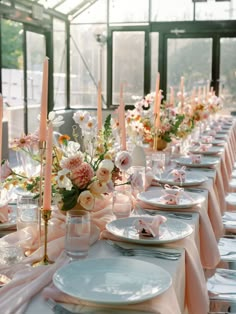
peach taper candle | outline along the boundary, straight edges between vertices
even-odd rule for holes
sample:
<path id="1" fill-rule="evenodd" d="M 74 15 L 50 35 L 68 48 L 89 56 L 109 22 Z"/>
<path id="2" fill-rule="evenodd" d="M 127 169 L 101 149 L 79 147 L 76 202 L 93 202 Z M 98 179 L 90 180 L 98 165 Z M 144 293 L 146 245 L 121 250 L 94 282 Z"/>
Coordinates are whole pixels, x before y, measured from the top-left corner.
<path id="1" fill-rule="evenodd" d="M 48 100 L 48 64 L 49 60 L 47 56 L 44 61 L 43 68 L 42 90 L 41 103 L 40 122 L 39 137 L 39 139 L 42 143 L 42 141 L 46 141 L 47 124 L 47 120 Z"/>
<path id="2" fill-rule="evenodd" d="M 43 210 L 51 210 L 51 188 L 52 180 L 51 182 L 52 172 L 52 163 L 53 143 L 53 126 L 51 122 L 50 122 L 48 126 L 47 134 L 47 138 L 46 157 L 46 163 L 44 173 L 45 180 L 44 181 L 44 186 L 43 205 Z"/>
<path id="3" fill-rule="evenodd" d="M 98 133 L 102 128 L 102 96 L 101 83 L 99 80 L 98 85 L 98 91 L 97 108 L 97 121 Z"/>

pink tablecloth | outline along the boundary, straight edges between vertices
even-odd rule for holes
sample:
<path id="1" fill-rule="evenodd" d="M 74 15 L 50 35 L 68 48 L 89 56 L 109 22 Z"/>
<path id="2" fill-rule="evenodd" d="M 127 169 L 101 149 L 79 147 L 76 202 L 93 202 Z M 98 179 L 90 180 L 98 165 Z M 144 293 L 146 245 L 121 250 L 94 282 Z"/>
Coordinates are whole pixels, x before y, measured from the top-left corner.
<path id="1" fill-rule="evenodd" d="M 185 257 L 186 277 L 186 283 L 185 300 L 188 310 L 188 314 L 197 314 L 201 313 L 203 314 L 207 314 L 209 307 L 209 303 L 207 290 L 205 280 L 205 278 L 201 264 L 198 251 L 194 241 L 194 236 L 193 234 L 188 237 L 180 241 L 178 241 L 164 246 L 179 248 L 177 247 L 185 248 L 186 253 Z M 121 240 L 106 230 L 104 230 L 102 234 L 102 238 L 116 240 Z M 172 309 L 174 314 L 177 313 Z M 163 312 L 165 314 L 168 312 Z M 171 311 L 167 313 L 172 313 Z"/>

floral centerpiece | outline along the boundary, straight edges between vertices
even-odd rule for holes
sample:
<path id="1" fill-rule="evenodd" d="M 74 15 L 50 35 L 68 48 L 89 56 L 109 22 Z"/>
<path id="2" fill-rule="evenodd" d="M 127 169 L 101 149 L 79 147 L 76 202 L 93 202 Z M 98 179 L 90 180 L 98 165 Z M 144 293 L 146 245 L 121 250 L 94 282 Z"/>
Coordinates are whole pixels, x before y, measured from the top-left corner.
<path id="1" fill-rule="evenodd" d="M 113 131 L 111 125 L 111 115 L 108 115 L 105 121 L 102 129 L 96 137 L 94 131 L 90 140 L 90 145 L 81 144 L 86 148 L 82 151 L 78 134 L 74 132 L 75 139 L 73 142 L 68 135 L 56 135 L 53 150 L 53 157 L 51 181 L 52 183 L 52 198 L 62 211 L 66 211 L 75 208 L 83 208 L 86 210 L 92 210 L 96 199 L 101 199 L 107 194 L 113 191 L 115 185 L 133 184 L 131 186 L 136 186 L 140 184 L 140 179 L 136 174 L 132 174 L 125 182 L 123 181 L 122 172 L 126 171 L 132 166 L 132 158 L 128 152 L 118 152 L 114 150 L 114 142 Z M 8 161 L 4 161 L 1 168 L 3 184 L 5 188 L 9 189 L 15 186 L 19 186 L 25 190 L 35 194 L 35 197 L 39 197 L 40 176 L 38 172 L 33 175 L 29 175 L 23 171 L 12 170 Z M 14 139 L 12 147 L 16 150 L 23 151 L 39 164 L 40 161 L 38 153 L 32 154 L 30 147 L 38 142 L 37 132 L 33 135 L 22 136 L 20 139 Z M 88 128 L 93 124 L 93 130 L 96 124 L 85 112 L 76 112 L 73 119 L 78 123 L 81 128 L 86 131 L 82 138 L 88 140 L 87 136 L 91 136 L 91 132 L 85 133 L 88 131 L 83 124 L 87 124 Z"/>
<path id="2" fill-rule="evenodd" d="M 219 97 L 215 95 L 212 93 L 208 96 L 210 96 L 208 99 L 208 110 L 210 114 L 215 114 L 221 110 L 222 110 L 223 106 L 223 101 L 222 97 Z"/>
<path id="3" fill-rule="evenodd" d="M 184 115 L 177 112 L 177 109 L 171 107 L 168 103 L 164 102 L 161 106 L 160 111 L 160 126 L 157 130 L 154 125 L 155 123 L 154 119 L 153 108 L 155 97 L 155 92 L 147 95 L 142 99 L 134 104 L 134 110 L 128 110 L 126 118 L 128 133 L 133 139 L 141 138 L 144 143 L 149 143 L 151 147 L 153 145 L 154 137 L 157 135 L 163 142 L 168 143 L 172 141 L 173 137 L 177 135 L 180 126 L 184 119 Z"/>

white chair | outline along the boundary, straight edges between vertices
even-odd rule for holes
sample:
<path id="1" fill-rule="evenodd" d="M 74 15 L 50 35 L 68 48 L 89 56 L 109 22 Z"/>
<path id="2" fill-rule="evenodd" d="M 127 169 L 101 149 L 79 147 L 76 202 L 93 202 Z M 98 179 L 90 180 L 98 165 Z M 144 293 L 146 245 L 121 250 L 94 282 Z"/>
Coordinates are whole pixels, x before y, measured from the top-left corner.
<path id="1" fill-rule="evenodd" d="M 218 268 L 213 276 L 207 280 L 207 288 L 209 293 L 210 307 L 211 310 L 212 305 L 216 304 L 226 312 L 213 312 L 215 311 L 208 312 L 213 314 L 222 313 L 235 313 L 236 309 L 236 270 Z"/>
<path id="2" fill-rule="evenodd" d="M 225 229 L 226 233 L 236 234 L 236 211 L 226 211 L 222 217 L 223 224 Z"/>

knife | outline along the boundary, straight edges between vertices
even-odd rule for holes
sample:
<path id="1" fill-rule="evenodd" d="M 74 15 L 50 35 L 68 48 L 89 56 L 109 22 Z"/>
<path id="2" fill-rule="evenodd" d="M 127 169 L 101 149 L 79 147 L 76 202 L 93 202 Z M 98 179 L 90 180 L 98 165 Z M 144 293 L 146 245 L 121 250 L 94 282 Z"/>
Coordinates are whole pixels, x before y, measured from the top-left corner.
<path id="1" fill-rule="evenodd" d="M 47 302 L 49 306 L 55 314 L 76 314 L 80 313 L 89 314 L 124 314 L 124 310 L 125 312 L 125 314 L 149 314 L 153 314 L 155 313 L 150 311 L 142 311 L 130 309 L 131 310 L 125 309 L 120 309 L 120 310 L 116 308 L 100 308 L 94 309 L 96 308 L 90 309 L 92 308 L 87 307 L 75 312 L 72 311 L 67 309 L 60 304 L 56 303 L 54 300 L 50 299 L 48 299 Z M 159 313 L 157 312 L 155 312 L 157 314 Z"/>

